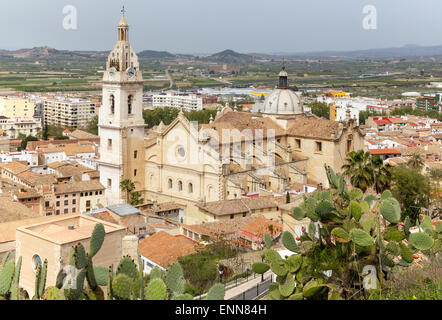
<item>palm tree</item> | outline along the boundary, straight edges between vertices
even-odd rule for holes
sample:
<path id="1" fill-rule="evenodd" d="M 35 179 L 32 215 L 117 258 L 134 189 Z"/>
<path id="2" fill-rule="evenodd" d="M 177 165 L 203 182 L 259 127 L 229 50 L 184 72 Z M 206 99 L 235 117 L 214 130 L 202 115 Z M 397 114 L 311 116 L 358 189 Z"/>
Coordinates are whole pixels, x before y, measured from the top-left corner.
<path id="1" fill-rule="evenodd" d="M 350 177 L 350 181 L 353 187 L 360 188 L 364 193 L 368 187 L 372 186 L 374 182 L 374 177 L 370 154 L 369 152 L 365 152 L 362 150 L 357 151 L 353 151 L 347 154 L 346 163 L 342 167 L 345 175 Z"/>
<path id="2" fill-rule="evenodd" d="M 126 179 L 120 182 L 120 189 L 124 192 L 126 192 L 126 198 L 128 204 L 129 202 L 129 196 L 132 191 L 135 190 L 135 186 L 133 182 L 129 179 Z"/>
<path id="3" fill-rule="evenodd" d="M 382 159 L 377 155 L 371 157 L 371 163 L 373 171 L 373 185 L 377 193 L 379 194 L 388 189 L 390 189 L 392 178 L 391 165 L 389 164 L 384 165 Z"/>
<path id="4" fill-rule="evenodd" d="M 417 169 L 421 169 L 424 165 L 424 161 L 422 156 L 418 153 L 413 153 L 409 159 L 407 163 L 407 164 L 410 168 Z"/>

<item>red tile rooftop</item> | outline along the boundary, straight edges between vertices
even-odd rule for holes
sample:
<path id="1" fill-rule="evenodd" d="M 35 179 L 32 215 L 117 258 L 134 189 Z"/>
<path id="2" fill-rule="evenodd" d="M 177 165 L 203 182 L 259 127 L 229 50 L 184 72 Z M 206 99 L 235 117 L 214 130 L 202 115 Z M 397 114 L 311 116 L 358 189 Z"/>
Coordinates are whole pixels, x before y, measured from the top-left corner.
<path id="1" fill-rule="evenodd" d="M 396 154 L 401 154 L 401 152 L 396 149 L 392 148 L 387 148 L 383 149 L 370 149 L 370 154 L 375 155 L 379 155 Z"/>

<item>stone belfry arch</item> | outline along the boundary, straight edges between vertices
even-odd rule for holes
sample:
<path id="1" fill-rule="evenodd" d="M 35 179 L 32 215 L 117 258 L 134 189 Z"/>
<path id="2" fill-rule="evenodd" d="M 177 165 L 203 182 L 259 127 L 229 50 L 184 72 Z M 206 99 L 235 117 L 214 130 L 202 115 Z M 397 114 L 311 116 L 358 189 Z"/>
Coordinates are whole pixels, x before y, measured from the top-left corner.
<path id="1" fill-rule="evenodd" d="M 120 190 L 120 182 L 126 179 L 133 181 L 135 185 L 135 191 L 139 191 L 143 194 L 145 189 L 144 182 L 144 120 L 142 114 L 143 92 L 143 79 L 136 53 L 132 48 L 129 42 L 129 29 L 123 8 L 121 19 L 117 27 L 117 41 L 108 58 L 105 71 L 103 76 L 102 103 L 99 113 L 100 158 L 99 163 L 100 181 L 106 188 L 106 197 L 107 205 L 122 203 L 126 201 L 126 194 Z"/>

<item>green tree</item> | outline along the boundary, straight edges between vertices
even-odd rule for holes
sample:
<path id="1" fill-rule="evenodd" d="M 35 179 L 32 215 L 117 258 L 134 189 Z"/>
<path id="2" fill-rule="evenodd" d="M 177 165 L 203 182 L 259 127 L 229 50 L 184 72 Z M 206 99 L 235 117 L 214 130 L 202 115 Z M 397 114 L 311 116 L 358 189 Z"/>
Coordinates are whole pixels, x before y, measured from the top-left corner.
<path id="1" fill-rule="evenodd" d="M 86 128 L 86 131 L 92 134 L 97 135 L 98 135 L 98 116 L 96 116 L 88 125 Z"/>
<path id="2" fill-rule="evenodd" d="M 21 139 L 23 139 L 20 146 L 20 150 L 25 150 L 27 147 L 28 142 L 31 141 L 38 141 L 38 138 L 34 136 L 28 136 L 24 138 Z"/>
<path id="3" fill-rule="evenodd" d="M 421 208 L 428 208 L 429 204 L 429 192 L 430 188 L 428 179 L 419 172 L 419 169 L 411 169 L 405 166 L 398 166 L 393 169 L 393 183 L 392 192 L 394 196 L 399 202 L 403 211 L 403 216 L 409 216 L 413 224 L 421 212 Z"/>
<path id="4" fill-rule="evenodd" d="M 144 200 L 145 199 L 141 198 L 141 193 L 137 191 L 138 192 L 132 192 L 130 195 L 130 204 L 134 206 L 138 205 L 143 204 Z"/>
<path id="5" fill-rule="evenodd" d="M 422 168 L 424 165 L 424 161 L 422 157 L 419 153 L 413 153 L 407 162 L 407 164 L 410 168 L 415 169 L 422 169 Z"/>
<path id="6" fill-rule="evenodd" d="M 342 167 L 346 176 L 350 177 L 350 181 L 353 187 L 359 188 L 364 192 L 370 187 L 374 187 L 377 193 L 381 193 L 385 190 L 389 189 L 391 184 L 391 165 L 384 165 L 382 159 L 377 155 L 371 156 L 369 152 L 365 152 L 362 150 L 349 152 L 345 160 L 346 162 Z"/>
<path id="7" fill-rule="evenodd" d="M 358 188 L 365 192 L 369 187 L 373 185 L 374 180 L 373 175 L 373 169 L 371 165 L 370 153 L 361 150 L 357 151 L 353 151 L 347 154 L 346 163 L 342 167 L 345 175 L 350 177 L 350 181 L 353 186 Z"/>
<path id="8" fill-rule="evenodd" d="M 126 197 L 127 203 L 130 203 L 130 194 L 134 189 L 135 191 L 135 186 L 133 182 L 130 179 L 126 179 L 120 182 L 120 189 L 124 192 L 126 192 Z"/>
<path id="9" fill-rule="evenodd" d="M 322 102 L 315 101 L 307 105 L 311 108 L 311 112 L 317 116 L 323 118 L 330 119 L 330 108 L 326 103 Z"/>

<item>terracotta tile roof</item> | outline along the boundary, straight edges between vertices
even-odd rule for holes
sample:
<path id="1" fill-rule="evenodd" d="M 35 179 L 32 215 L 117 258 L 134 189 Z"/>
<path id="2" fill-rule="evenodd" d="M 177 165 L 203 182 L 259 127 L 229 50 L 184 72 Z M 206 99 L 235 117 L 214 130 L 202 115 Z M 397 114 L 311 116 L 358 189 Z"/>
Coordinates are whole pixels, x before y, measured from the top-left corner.
<path id="1" fill-rule="evenodd" d="M 64 183 L 54 184 L 54 193 L 57 194 L 62 194 L 79 192 L 92 191 L 98 191 L 106 189 L 104 187 L 99 181 L 95 180 L 90 180 L 88 181 L 80 181 L 76 182 Z"/>
<path id="2" fill-rule="evenodd" d="M 375 155 L 381 155 L 396 154 L 400 154 L 402 153 L 398 150 L 393 148 L 387 148 L 383 149 L 370 149 L 370 154 Z"/>
<path id="3" fill-rule="evenodd" d="M 91 216 L 98 219 L 111 223 L 115 224 L 119 224 L 110 214 L 108 211 L 103 211 L 99 212 L 95 212 L 88 214 Z"/>
<path id="4" fill-rule="evenodd" d="M 292 125 L 288 128 L 287 133 L 292 136 L 307 137 L 321 139 L 334 140 L 331 135 L 334 134 L 336 138 L 339 133 L 339 122 L 335 121 L 326 120 L 318 119 L 310 119 L 301 118 L 293 120 Z"/>
<path id="5" fill-rule="evenodd" d="M 18 177 L 25 180 L 33 186 L 48 185 L 50 185 L 57 182 L 55 175 L 51 174 L 39 174 L 34 172 L 28 171 L 19 174 Z"/>
<path id="6" fill-rule="evenodd" d="M 237 129 L 240 131 L 247 129 L 253 130 L 258 129 L 263 129 L 263 135 L 265 136 L 268 129 L 275 129 L 275 136 L 280 136 L 285 134 L 285 130 L 280 126 L 273 120 L 271 118 L 258 116 L 259 115 L 251 113 L 245 112 L 226 112 L 218 117 L 213 123 L 209 124 L 204 124 L 200 125 L 200 128 L 209 128 L 218 131 L 221 138 L 222 129 Z M 252 131 L 252 136 L 254 133 Z"/>
<path id="7" fill-rule="evenodd" d="M 252 236 L 257 238 L 262 239 L 265 233 L 269 234 L 273 237 L 281 233 L 282 231 L 282 224 L 278 222 L 267 219 L 261 216 L 256 219 L 242 228 L 240 230 L 243 235 L 248 236 Z M 269 230 L 272 229 L 272 231 Z"/>
<path id="8" fill-rule="evenodd" d="M 16 175 L 17 175 L 23 172 L 30 170 L 30 167 L 27 165 L 23 163 L 15 161 L 12 162 L 5 163 L 1 163 L 0 165 L 0 168 L 3 168 Z"/>
<path id="9" fill-rule="evenodd" d="M 38 215 L 31 209 L 27 207 L 19 202 L 15 201 L 8 195 L 0 195 L 0 223 L 8 222 L 17 220 L 21 220 L 31 218 L 38 217 Z"/>
<path id="10" fill-rule="evenodd" d="M 154 206 L 154 208 L 153 212 L 157 213 L 160 212 L 175 210 L 179 209 L 183 209 L 183 206 L 178 204 L 174 202 L 166 202 L 159 204 L 156 206 Z"/>
<path id="11" fill-rule="evenodd" d="M 247 213 L 251 210 L 263 209 L 268 208 L 277 207 L 277 201 L 274 196 L 262 196 L 260 197 L 248 198 L 244 198 L 228 200 L 224 200 L 213 202 L 200 203 L 196 204 L 197 207 L 214 215 L 225 215 L 243 213 Z"/>
<path id="12" fill-rule="evenodd" d="M 100 139 L 98 138 L 100 137 L 82 130 L 76 129 L 78 130 L 73 131 L 69 136 L 72 140 L 72 138 L 79 139 Z"/>
<path id="13" fill-rule="evenodd" d="M 260 217 L 262 215 L 254 214 L 254 215 L 221 221 L 216 221 L 199 224 L 194 225 L 190 225 L 182 224 L 181 226 L 186 229 L 201 235 L 211 236 L 215 237 L 220 236 L 225 236 L 233 234 L 240 231 L 239 230 L 243 227 Z"/>
<path id="14" fill-rule="evenodd" d="M 140 241 L 138 245 L 141 255 L 164 268 L 166 268 L 180 257 L 191 254 L 196 253 L 195 246 L 193 242 L 181 237 L 175 237 L 163 231 L 161 231 Z"/>
<path id="15" fill-rule="evenodd" d="M 139 215 L 129 215 L 131 216 L 120 217 L 120 220 L 124 226 L 126 226 L 128 230 L 128 232 L 134 234 L 134 230 L 135 230 L 135 234 L 154 234 L 155 232 L 155 228 L 151 226 L 151 224 L 145 222 L 145 218 L 143 216 Z M 147 228 L 144 230 L 139 230 L 139 228 Z"/>

